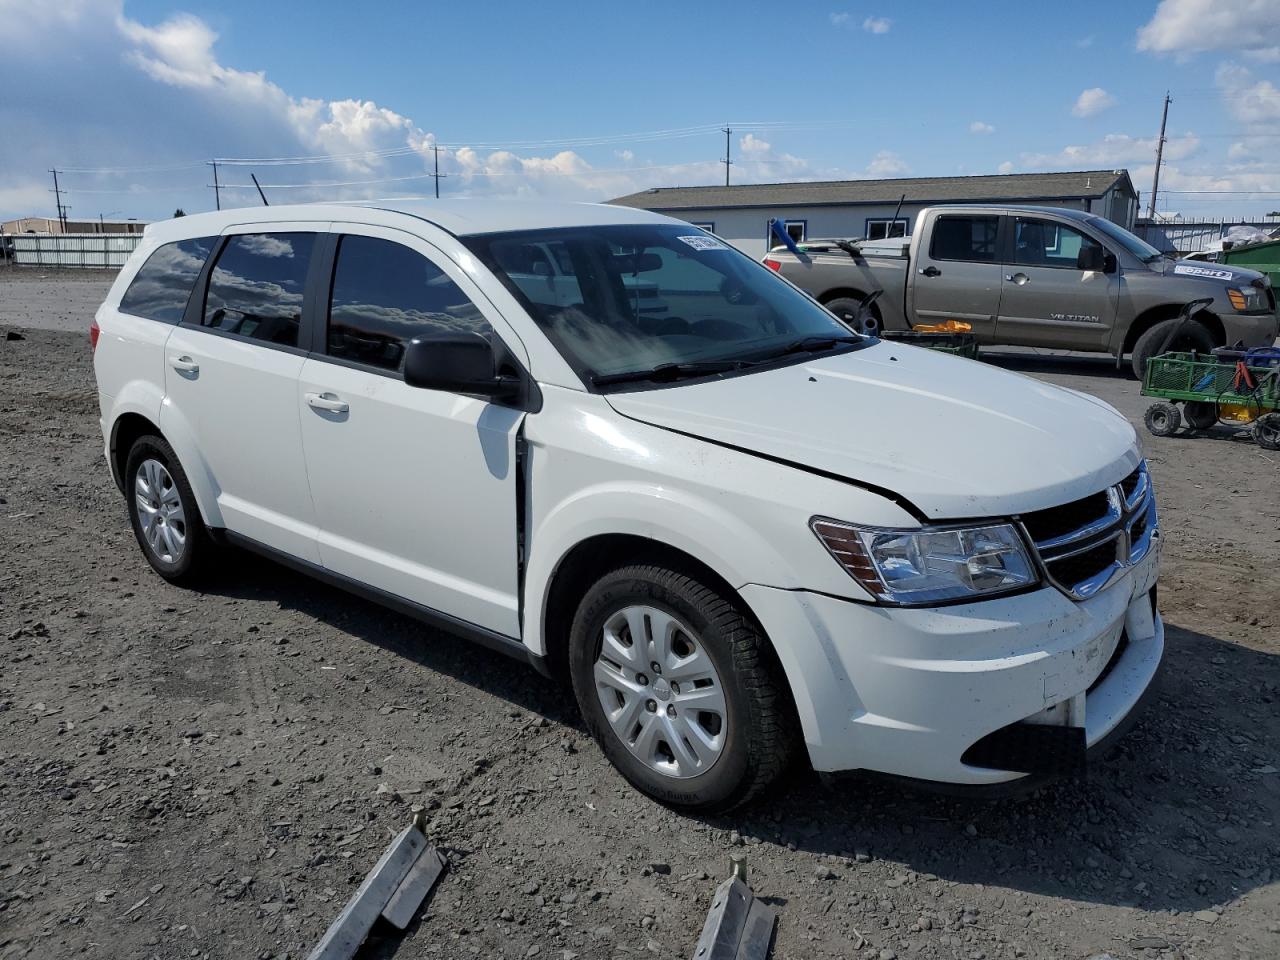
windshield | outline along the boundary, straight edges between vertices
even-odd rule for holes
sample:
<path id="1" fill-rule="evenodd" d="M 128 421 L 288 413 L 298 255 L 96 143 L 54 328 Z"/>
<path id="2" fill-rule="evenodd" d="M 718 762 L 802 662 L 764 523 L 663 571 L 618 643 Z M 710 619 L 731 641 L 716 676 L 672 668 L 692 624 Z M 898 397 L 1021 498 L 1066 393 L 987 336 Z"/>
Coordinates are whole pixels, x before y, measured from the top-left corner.
<path id="1" fill-rule="evenodd" d="M 1142 262 L 1147 262 L 1161 258 L 1162 254 L 1158 249 L 1111 221 L 1101 218 L 1095 217 L 1088 220 L 1089 224 L 1094 228 L 1119 244 L 1128 252 Z"/>
<path id="2" fill-rule="evenodd" d="M 597 226 L 477 235 L 461 239 L 518 298 L 585 382 L 601 387 L 615 383 L 705 376 L 745 369 L 749 365 L 868 343 L 799 291 L 721 240 L 686 224 Z"/>

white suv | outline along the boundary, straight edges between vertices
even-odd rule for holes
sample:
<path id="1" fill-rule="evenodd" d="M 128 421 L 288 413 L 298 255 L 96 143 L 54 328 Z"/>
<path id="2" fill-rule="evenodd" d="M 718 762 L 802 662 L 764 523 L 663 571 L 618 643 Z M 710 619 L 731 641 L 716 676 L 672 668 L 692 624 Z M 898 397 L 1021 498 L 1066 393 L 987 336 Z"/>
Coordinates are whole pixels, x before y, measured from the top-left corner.
<path id="1" fill-rule="evenodd" d="M 709 811 L 738 805 L 776 778 L 802 745 L 818 771 L 863 769 L 949 784 L 993 785 L 1079 770 L 1089 748 L 1120 731 L 1156 675 L 1164 645 L 1155 599 L 1159 537 L 1152 491 L 1131 425 L 1105 403 L 981 364 L 857 335 L 796 288 L 714 237 L 680 221 L 621 207 L 461 200 L 273 207 L 198 215 L 152 225 L 98 312 L 92 334 L 106 454 L 147 560 L 166 580 L 190 582 L 225 543 L 253 549 L 570 679 L 587 725 L 610 760 L 639 789 L 673 806 Z"/>

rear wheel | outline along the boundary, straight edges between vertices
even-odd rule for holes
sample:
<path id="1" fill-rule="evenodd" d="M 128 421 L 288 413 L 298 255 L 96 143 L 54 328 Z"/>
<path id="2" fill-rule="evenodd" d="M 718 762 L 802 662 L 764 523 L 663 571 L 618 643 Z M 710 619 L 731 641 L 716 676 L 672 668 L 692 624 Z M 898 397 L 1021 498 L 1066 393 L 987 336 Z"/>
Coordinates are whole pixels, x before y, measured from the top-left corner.
<path id="1" fill-rule="evenodd" d="M 858 332 L 878 337 L 882 329 L 882 322 L 875 304 L 864 310 L 863 302 L 857 298 L 847 297 L 832 300 L 825 304 L 826 308 Z"/>
<path id="2" fill-rule="evenodd" d="M 1131 359 L 1133 373 L 1140 381 L 1144 378 L 1147 360 L 1161 352 L 1188 352 L 1209 353 L 1216 344 L 1213 336 L 1205 326 L 1197 321 L 1174 318 L 1154 324 L 1139 337 L 1132 348 Z M 1165 342 L 1172 332 L 1172 337 L 1166 347 Z"/>
<path id="3" fill-rule="evenodd" d="M 1255 420 L 1252 426 L 1252 434 L 1258 445 L 1268 450 L 1280 450 L 1280 413 L 1273 412 L 1265 414 Z"/>
<path id="4" fill-rule="evenodd" d="M 1181 424 L 1181 415 L 1177 406 L 1167 402 L 1158 402 L 1148 408 L 1144 417 L 1144 421 L 1150 433 L 1159 437 L 1166 437 L 1175 433 Z"/>
<path id="5" fill-rule="evenodd" d="M 571 629 L 570 670 L 575 694 L 588 727 L 611 763 L 637 788 L 661 802 L 690 811 L 715 812 L 737 807 L 768 786 L 790 760 L 792 738 L 783 688 L 762 634 L 735 604 L 695 578 L 657 565 L 626 567 L 603 576 L 584 596 Z"/>
<path id="6" fill-rule="evenodd" d="M 214 548 L 203 523 L 193 492 L 175 453 L 167 442 L 158 436 L 147 435 L 135 441 L 128 455 L 125 473 L 125 487 L 131 524 L 139 544 L 147 560 L 160 576 L 174 584 L 189 584 L 198 578 Z"/>
<path id="7" fill-rule="evenodd" d="M 1217 423 L 1218 415 L 1216 403 L 1201 401 L 1189 401 L 1184 404 L 1182 413 L 1183 418 L 1190 427 L 1199 430 L 1209 429 Z"/>

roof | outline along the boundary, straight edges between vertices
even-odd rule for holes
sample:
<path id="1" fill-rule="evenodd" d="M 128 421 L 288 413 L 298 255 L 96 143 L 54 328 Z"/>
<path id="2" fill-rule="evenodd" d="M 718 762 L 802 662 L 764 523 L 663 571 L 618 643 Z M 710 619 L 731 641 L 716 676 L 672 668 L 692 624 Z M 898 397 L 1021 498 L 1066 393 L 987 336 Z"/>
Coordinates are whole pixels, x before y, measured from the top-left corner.
<path id="1" fill-rule="evenodd" d="M 896 204 L 904 194 L 910 203 L 997 202 L 1099 198 L 1119 183 L 1136 196 L 1126 170 L 1085 171 L 974 176 L 799 182 L 721 186 L 655 188 L 610 200 L 611 204 L 654 210 L 674 210 L 858 204 Z"/>
<path id="2" fill-rule="evenodd" d="M 412 199 L 259 206 L 188 215 L 182 218 L 158 222 L 147 227 L 147 235 L 161 241 L 201 235 L 214 235 L 233 225 L 260 222 L 316 222 L 354 220 L 371 224 L 395 225 L 396 215 L 401 214 L 428 221 L 458 236 L 500 231 L 633 223 L 667 222 L 669 218 L 647 211 L 600 204 L 548 201 L 525 201 L 505 199 L 452 198 L 442 200 Z"/>

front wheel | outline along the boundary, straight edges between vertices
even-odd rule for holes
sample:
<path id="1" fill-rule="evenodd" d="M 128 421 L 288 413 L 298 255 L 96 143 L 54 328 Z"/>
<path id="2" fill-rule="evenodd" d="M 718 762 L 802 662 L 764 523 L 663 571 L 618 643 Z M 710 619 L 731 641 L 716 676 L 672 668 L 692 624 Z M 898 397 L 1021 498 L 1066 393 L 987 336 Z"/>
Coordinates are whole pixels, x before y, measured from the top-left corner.
<path id="1" fill-rule="evenodd" d="M 1187 401 L 1183 407 L 1183 417 L 1189 426 L 1198 430 L 1204 430 L 1212 427 L 1218 422 L 1218 412 L 1216 403 L 1204 401 Z"/>
<path id="2" fill-rule="evenodd" d="M 739 806 L 764 789 L 781 773 L 791 756 L 790 716 L 779 673 L 764 637 L 734 602 L 692 577 L 657 565 L 625 567 L 605 575 L 586 592 L 572 624 L 569 662 L 574 691 L 586 724 L 608 759 L 632 785 L 661 802 L 689 811 L 720 812 Z"/>
<path id="3" fill-rule="evenodd" d="M 1139 336 L 1132 349 L 1131 360 L 1133 373 L 1140 382 L 1144 379 L 1147 361 L 1159 352 L 1184 352 L 1209 353 L 1216 344 L 1213 336 L 1207 327 L 1198 321 L 1180 318 L 1173 318 L 1155 324 Z"/>
<path id="4" fill-rule="evenodd" d="M 1258 445 L 1268 450 L 1280 450 L 1280 412 L 1266 413 L 1255 420 L 1252 426 L 1252 434 Z"/>
<path id="5" fill-rule="evenodd" d="M 1144 422 L 1151 434 L 1158 437 L 1167 437 L 1173 435 L 1181 425 L 1181 415 L 1177 406 L 1167 402 L 1159 402 L 1150 406 L 1145 413 Z"/>

